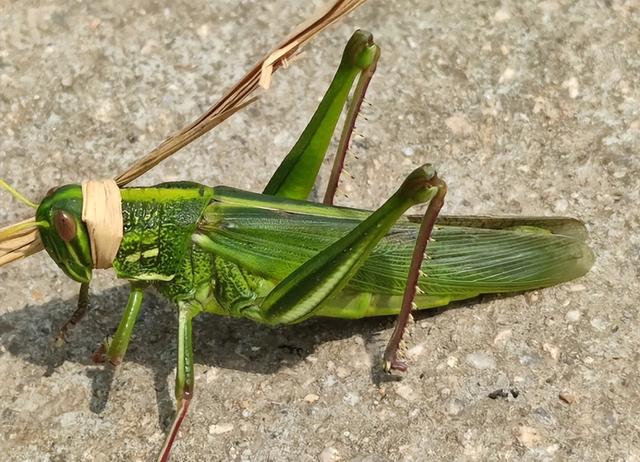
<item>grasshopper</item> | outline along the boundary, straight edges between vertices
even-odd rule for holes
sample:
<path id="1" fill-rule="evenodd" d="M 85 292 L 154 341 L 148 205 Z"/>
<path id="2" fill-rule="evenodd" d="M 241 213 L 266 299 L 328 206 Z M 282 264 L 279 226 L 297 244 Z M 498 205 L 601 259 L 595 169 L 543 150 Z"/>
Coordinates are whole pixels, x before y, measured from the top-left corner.
<path id="1" fill-rule="evenodd" d="M 593 264 L 593 254 L 585 243 L 586 232 L 580 221 L 568 218 L 519 217 L 452 217 L 438 216 L 448 189 L 431 164 L 422 165 L 409 174 L 393 195 L 374 211 L 332 206 L 355 121 L 381 53 L 369 32 L 357 31 L 348 42 L 335 76 L 307 127 L 260 194 L 223 186 L 212 187 L 190 182 L 163 183 L 155 187 L 119 188 L 122 234 L 110 263 L 119 278 L 129 281 L 131 292 L 117 331 L 96 351 L 95 359 L 117 365 L 124 359 L 146 289 L 153 287 L 178 307 L 178 351 L 175 393 L 177 412 L 158 460 L 168 461 L 172 445 L 187 414 L 194 391 L 194 359 L 192 349 L 192 320 L 201 313 L 247 318 L 271 326 L 296 323 L 312 317 L 358 318 L 398 314 L 398 322 L 383 356 L 382 365 L 386 372 L 407 370 L 402 355 L 402 339 L 413 310 L 437 307 L 489 293 L 519 292 L 558 284 L 584 275 Z M 76 322 L 87 309 L 89 284 L 96 262 L 95 238 L 83 214 L 86 190 L 80 185 L 67 185 L 52 189 L 36 207 L 35 226 L 42 246 L 65 274 L 81 284 L 78 308 L 67 326 Z M 322 204 L 307 201 L 344 107 L 348 109 L 327 191 Z M 7 228 L 0 238 L 21 237 L 27 225 Z M 424 216 L 403 216 L 410 207 L 428 203 Z M 244 106 L 214 116 L 211 126 Z M 123 186 L 135 176 L 129 170 L 117 182 Z M 38 250 L 35 243 L 25 254 Z M 186 136 L 183 145 L 193 140 Z"/>

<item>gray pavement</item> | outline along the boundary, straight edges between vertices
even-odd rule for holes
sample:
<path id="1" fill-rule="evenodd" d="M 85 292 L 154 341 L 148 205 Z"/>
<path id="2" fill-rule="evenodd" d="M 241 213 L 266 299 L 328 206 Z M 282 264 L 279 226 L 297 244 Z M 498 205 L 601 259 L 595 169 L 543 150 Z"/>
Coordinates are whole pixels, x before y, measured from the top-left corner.
<path id="1" fill-rule="evenodd" d="M 640 89 L 640 4 L 636 1 L 445 2 L 373 0 L 319 37 L 290 69 L 276 75 L 273 88 L 254 105 L 139 180 L 138 185 L 181 179 L 260 190 L 311 115 L 338 62 L 342 48 L 355 27 L 372 31 L 383 52 L 353 150 L 338 203 L 369 208 L 379 205 L 414 167 L 430 160 L 449 184 L 446 213 L 568 215 L 586 221 L 597 260 L 589 275 L 562 286 L 509 297 L 487 297 L 418 316 L 409 346 L 410 370 L 401 381 L 387 381 L 378 370 L 379 357 L 393 325 L 392 318 L 360 321 L 318 320 L 274 330 L 245 321 L 202 316 L 195 321 L 196 392 L 193 407 L 174 451 L 174 461 L 233 460 L 253 461 L 590 460 L 631 461 L 640 459 L 639 317 Z M 0 175 L 29 197 L 40 199 L 50 187 L 91 177 L 112 177 L 207 107 L 277 40 L 322 2 L 231 0 L 154 2 L 62 1 L 5 1 L 0 4 Z M 109 272 L 100 272 L 92 288 L 92 310 L 61 349 L 53 348 L 52 338 L 73 309 L 77 288 L 44 253 L 0 270 L 0 453 L 9 461 L 154 460 L 172 416 L 176 321 L 174 309 L 157 295 L 148 295 L 125 363 L 115 370 L 91 364 L 90 354 L 117 323 L 127 297 L 126 287 Z M 28 217 L 29 210 L 0 192 L 0 224 Z"/>

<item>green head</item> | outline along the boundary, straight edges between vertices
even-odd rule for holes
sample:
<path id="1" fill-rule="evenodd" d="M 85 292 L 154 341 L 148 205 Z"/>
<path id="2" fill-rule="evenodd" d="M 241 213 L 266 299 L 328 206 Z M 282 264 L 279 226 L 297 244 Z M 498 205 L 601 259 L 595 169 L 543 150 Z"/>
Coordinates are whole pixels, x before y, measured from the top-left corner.
<path id="1" fill-rule="evenodd" d="M 89 282 L 92 274 L 92 263 L 90 239 L 85 225 L 82 220 L 82 208 L 83 204 L 82 189 L 80 185 L 65 185 L 50 191 L 37 208 L 36 219 L 42 241 L 47 252 L 60 268 L 71 278 L 78 282 Z"/>

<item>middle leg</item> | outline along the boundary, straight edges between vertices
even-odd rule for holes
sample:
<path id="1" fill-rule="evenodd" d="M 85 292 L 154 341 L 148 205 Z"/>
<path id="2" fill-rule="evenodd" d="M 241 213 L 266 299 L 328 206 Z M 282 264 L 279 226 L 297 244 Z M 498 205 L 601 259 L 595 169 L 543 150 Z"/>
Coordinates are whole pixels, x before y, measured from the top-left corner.
<path id="1" fill-rule="evenodd" d="M 178 354 L 175 387 L 176 409 L 176 415 L 166 439 L 158 459 L 159 462 L 168 462 L 172 447 L 182 423 L 186 417 L 193 396 L 194 384 L 194 370 L 192 340 L 192 319 L 199 313 L 201 309 L 197 303 L 192 304 L 182 301 L 179 305 L 178 345 L 177 352 Z"/>

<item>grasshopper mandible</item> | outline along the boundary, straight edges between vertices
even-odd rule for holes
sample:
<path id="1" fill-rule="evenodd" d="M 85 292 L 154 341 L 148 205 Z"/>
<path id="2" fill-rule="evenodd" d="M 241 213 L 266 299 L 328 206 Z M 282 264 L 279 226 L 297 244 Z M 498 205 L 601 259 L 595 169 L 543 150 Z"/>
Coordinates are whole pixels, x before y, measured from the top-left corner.
<path id="1" fill-rule="evenodd" d="M 334 78 L 311 121 L 262 192 L 257 194 L 222 186 L 212 187 L 187 182 L 162 184 L 155 187 L 119 189 L 122 235 L 109 264 L 119 277 L 130 281 L 131 293 L 121 321 L 113 337 L 104 342 L 95 359 L 117 364 L 124 358 L 146 289 L 153 286 L 178 306 L 178 365 L 175 390 L 177 413 L 159 460 L 168 460 L 172 444 L 187 413 L 194 386 L 191 319 L 203 312 L 246 318 L 269 325 L 296 323 L 313 316 L 348 318 L 399 314 L 399 320 L 383 358 L 384 370 L 404 370 L 406 366 L 399 354 L 402 336 L 412 310 L 435 307 L 487 293 L 523 291 L 558 284 L 586 274 L 594 256 L 584 242 L 585 230 L 578 220 L 559 218 L 438 217 L 447 189 L 430 164 L 416 168 L 389 199 L 374 212 L 332 206 L 333 200 L 356 117 L 380 55 L 370 33 L 358 31 L 350 38 Z M 23 256 L 38 250 L 39 242 L 28 240 L 34 231 L 53 260 L 69 277 L 81 284 L 78 308 L 71 321 L 76 322 L 87 308 L 89 280 L 97 264 L 95 236 L 89 230 L 82 211 L 86 198 L 80 185 L 67 185 L 54 189 L 37 205 L 35 222 L 7 228 L 0 233 L 0 244 L 26 238 L 27 242 L 0 256 L 0 263 L 8 262 L 20 250 Z M 323 205 L 307 201 L 341 113 L 353 93 Z M 248 92 L 243 92 L 237 106 L 217 114 L 207 113 L 193 127 L 212 114 L 207 130 L 242 107 Z M 164 158 L 194 139 L 198 135 L 185 135 L 169 149 L 163 149 Z M 409 207 L 428 202 L 424 217 L 402 216 Z M 146 165 L 118 177 L 121 186 L 151 167 Z"/>

